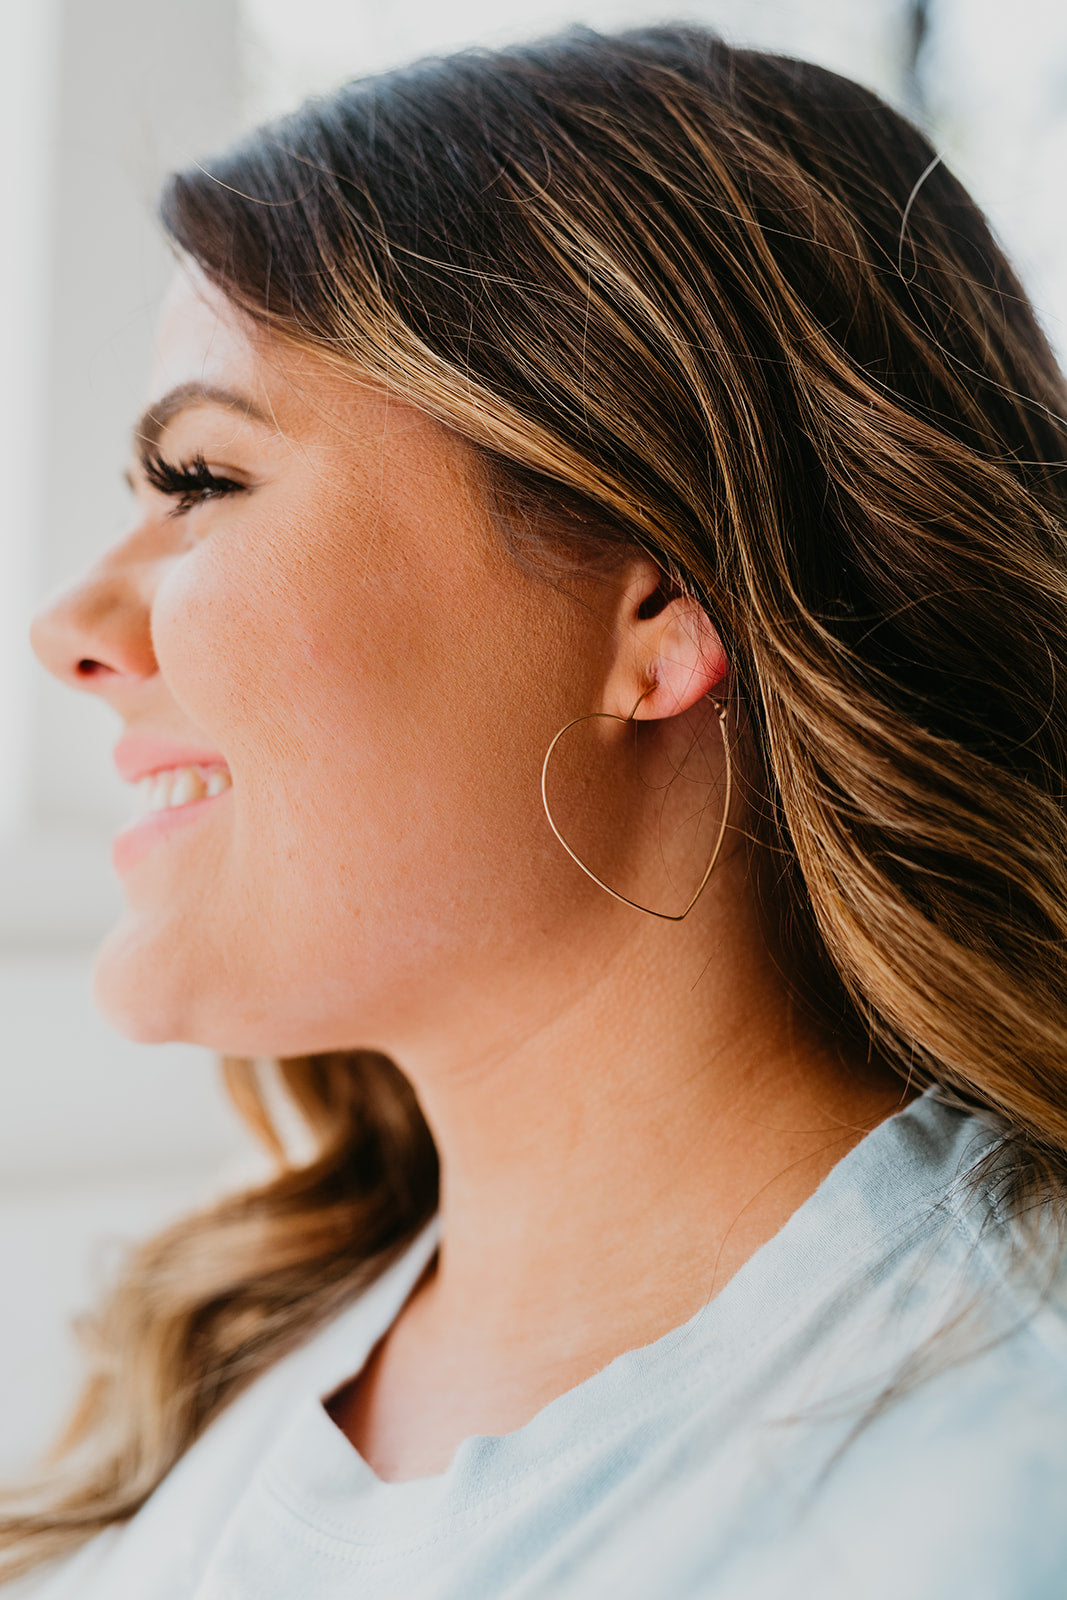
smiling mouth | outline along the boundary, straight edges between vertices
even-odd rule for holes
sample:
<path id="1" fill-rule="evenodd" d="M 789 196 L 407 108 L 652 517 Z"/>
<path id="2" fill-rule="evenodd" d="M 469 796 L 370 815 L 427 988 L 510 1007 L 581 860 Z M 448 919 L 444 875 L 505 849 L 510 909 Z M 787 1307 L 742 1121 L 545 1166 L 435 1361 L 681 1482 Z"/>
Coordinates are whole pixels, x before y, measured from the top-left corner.
<path id="1" fill-rule="evenodd" d="M 232 786 L 231 776 L 225 768 L 217 766 L 207 768 L 194 765 L 184 765 L 157 771 L 141 779 L 137 784 L 138 816 L 141 817 L 167 810 L 180 809 L 199 801 L 219 796 Z"/>
<path id="2" fill-rule="evenodd" d="M 138 814 L 115 835 L 112 845 L 112 859 L 116 871 L 122 875 L 144 858 L 148 853 L 221 805 L 232 788 L 232 776 L 224 766 L 212 765 L 183 765 L 161 768 L 137 781 Z"/>

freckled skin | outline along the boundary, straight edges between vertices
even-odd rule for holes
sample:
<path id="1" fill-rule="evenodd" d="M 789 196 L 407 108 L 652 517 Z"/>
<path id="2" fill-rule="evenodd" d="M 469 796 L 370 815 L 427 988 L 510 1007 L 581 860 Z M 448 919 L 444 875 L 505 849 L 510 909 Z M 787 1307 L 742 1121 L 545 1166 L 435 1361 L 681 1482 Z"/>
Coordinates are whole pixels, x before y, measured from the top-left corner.
<path id="1" fill-rule="evenodd" d="M 168 461 L 204 456 L 212 470 L 250 483 L 247 493 L 198 505 L 177 519 L 163 497 L 138 480 L 138 509 L 129 535 L 66 603 L 67 607 L 131 607 L 144 606 L 114 638 L 121 670 L 106 691 L 132 727 L 201 737 L 225 754 L 234 779 L 231 807 L 139 862 L 126 881 L 129 911 L 98 957 L 97 997 L 117 1027 L 142 1039 L 189 1038 L 232 1051 L 286 1052 L 398 1043 L 486 984 L 488 962 L 505 965 L 558 937 L 561 866 L 543 824 L 538 790 L 540 758 L 556 727 L 594 701 L 602 647 L 574 603 L 520 573 L 504 552 L 470 486 L 467 453 L 454 438 L 413 408 L 333 373 L 303 353 L 254 333 L 212 292 L 181 277 L 166 309 L 150 396 L 199 378 L 242 390 L 278 420 L 276 430 L 204 404 L 183 412 L 165 430 L 160 446 Z M 559 670 L 561 643 L 570 650 L 566 683 Z"/>
<path id="2" fill-rule="evenodd" d="M 655 563 L 635 552 L 610 579 L 569 579 L 563 592 L 522 572 L 504 551 L 475 490 L 467 447 L 417 410 L 250 326 L 192 271 L 180 272 L 164 316 L 149 397 L 198 382 L 240 391 L 270 422 L 200 401 L 164 426 L 159 451 L 173 465 L 196 461 L 244 487 L 182 513 L 135 467 L 135 509 L 125 537 L 36 621 L 34 646 L 57 676 L 108 699 L 129 732 L 162 735 L 219 751 L 232 772 L 233 788 L 124 872 L 125 913 L 98 953 L 97 1001 L 119 1030 L 142 1040 L 186 1039 L 234 1054 L 283 1056 L 350 1047 L 384 1049 L 414 1083 L 442 1157 L 441 1256 L 338 1411 L 338 1421 L 379 1473 L 398 1478 L 440 1470 L 465 1435 L 509 1430 L 622 1351 L 650 1341 L 689 1317 L 784 1221 L 862 1134 L 902 1101 L 898 1081 L 876 1061 L 853 1060 L 795 1009 L 766 943 L 748 868 L 741 804 L 707 889 L 684 922 L 670 923 L 619 904 L 584 876 L 554 839 L 540 805 L 541 758 L 561 725 L 594 710 L 635 717 L 652 758 L 697 747 L 721 802 L 724 749 L 704 696 L 720 689 L 728 668 L 715 630 L 691 600 L 663 596 Z M 625 739 L 608 760 L 561 753 L 560 788 L 587 798 L 592 835 L 619 862 L 699 882 L 681 827 L 664 826 L 664 790 L 627 766 Z"/>

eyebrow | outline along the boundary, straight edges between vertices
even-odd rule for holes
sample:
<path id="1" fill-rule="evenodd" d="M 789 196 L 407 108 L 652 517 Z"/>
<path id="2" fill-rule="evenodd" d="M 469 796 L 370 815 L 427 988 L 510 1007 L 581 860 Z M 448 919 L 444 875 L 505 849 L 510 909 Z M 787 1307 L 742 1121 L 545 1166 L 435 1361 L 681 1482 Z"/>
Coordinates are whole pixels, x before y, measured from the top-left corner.
<path id="1" fill-rule="evenodd" d="M 199 405 L 213 405 L 236 413 L 245 419 L 274 426 L 274 419 L 248 396 L 225 388 L 194 381 L 178 385 L 153 402 L 146 408 L 133 429 L 133 445 L 142 457 L 157 447 L 163 431 L 181 412 Z"/>

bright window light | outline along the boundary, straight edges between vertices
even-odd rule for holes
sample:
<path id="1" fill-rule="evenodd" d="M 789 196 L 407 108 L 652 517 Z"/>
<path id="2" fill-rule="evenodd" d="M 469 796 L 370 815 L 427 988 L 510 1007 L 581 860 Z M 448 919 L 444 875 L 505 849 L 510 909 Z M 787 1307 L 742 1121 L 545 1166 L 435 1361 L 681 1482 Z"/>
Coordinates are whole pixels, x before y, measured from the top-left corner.
<path id="1" fill-rule="evenodd" d="M 0 9 L 0 147 L 10 154 L 5 164 L 5 247 L 0 253 L 0 304 L 6 308 L 4 335 L 4 380 L 0 392 L 0 546 L 0 841 L 26 818 L 29 783 L 28 714 L 31 658 L 26 638 L 41 510 L 39 492 L 43 471 L 43 374 L 47 350 L 45 283 L 46 237 L 49 216 L 50 140 L 48 136 L 52 95 L 52 37 L 56 16 L 52 0 L 9 0 Z"/>

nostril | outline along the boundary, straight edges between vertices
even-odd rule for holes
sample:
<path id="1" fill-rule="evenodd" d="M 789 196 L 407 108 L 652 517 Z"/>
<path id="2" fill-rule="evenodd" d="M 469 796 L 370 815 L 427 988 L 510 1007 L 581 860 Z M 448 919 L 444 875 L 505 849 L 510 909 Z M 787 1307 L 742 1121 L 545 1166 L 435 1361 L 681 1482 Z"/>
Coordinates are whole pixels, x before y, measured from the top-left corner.
<path id="1" fill-rule="evenodd" d="M 78 677 L 93 677 L 106 670 L 101 662 L 88 658 L 83 658 L 77 662 L 75 670 Z"/>

